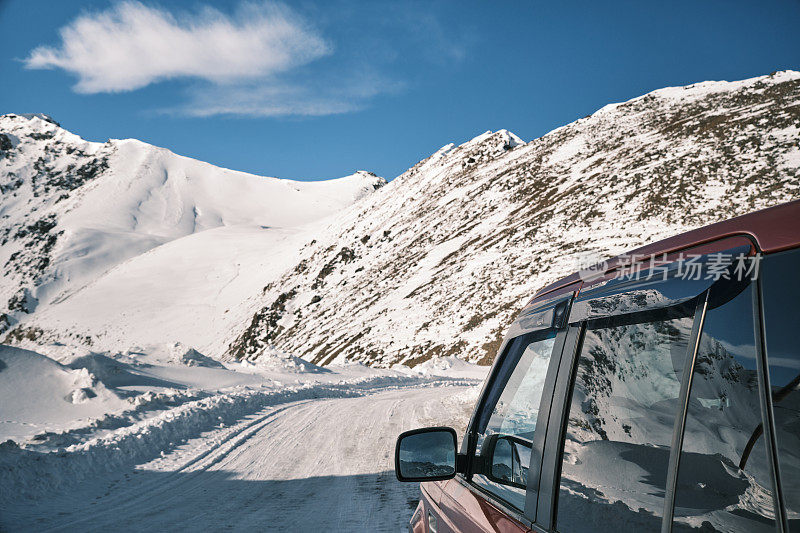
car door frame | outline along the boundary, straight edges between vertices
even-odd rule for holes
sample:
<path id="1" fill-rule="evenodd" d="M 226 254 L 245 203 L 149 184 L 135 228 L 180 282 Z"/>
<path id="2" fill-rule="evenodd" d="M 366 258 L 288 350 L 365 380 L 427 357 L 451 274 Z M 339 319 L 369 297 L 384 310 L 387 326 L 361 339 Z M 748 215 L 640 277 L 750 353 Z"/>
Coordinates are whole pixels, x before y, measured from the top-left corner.
<path id="1" fill-rule="evenodd" d="M 768 350 L 766 342 L 766 326 L 764 306 L 762 279 L 759 275 L 755 281 L 755 287 L 752 304 L 753 308 L 756 351 L 756 362 L 759 375 L 759 388 L 765 443 L 769 463 L 772 471 L 773 495 L 776 517 L 776 530 L 780 533 L 790 533 L 788 521 L 787 508 L 782 483 L 776 436 L 776 431 L 772 392 L 770 381 L 768 359 Z"/>
<path id="2" fill-rule="evenodd" d="M 545 442 L 558 370 L 567 338 L 566 318 L 569 314 L 572 302 L 580 283 L 568 286 L 552 295 L 547 299 L 536 302 L 522 311 L 510 328 L 498 352 L 499 355 L 479 395 L 479 399 L 473 412 L 460 450 L 467 458 L 467 472 L 456 474 L 456 481 L 513 519 L 530 528 L 535 528 L 536 507 L 539 501 L 539 475 L 541 471 Z M 561 306 L 564 322 L 559 324 L 559 319 L 554 313 L 552 326 L 539 328 L 542 332 L 553 328 L 556 333 L 553 349 L 543 387 L 542 397 L 534 435 L 526 492 L 525 509 L 520 510 L 496 495 L 473 482 L 471 477 L 475 474 L 474 456 L 477 445 L 478 435 L 475 429 L 488 402 L 500 396 L 495 394 L 497 383 L 506 380 L 515 367 L 504 368 L 503 362 L 508 355 L 511 344 L 517 338 L 546 323 L 538 318 L 547 316 L 548 312 L 557 310 Z M 531 485 L 534 478 L 536 482 L 535 488 Z"/>

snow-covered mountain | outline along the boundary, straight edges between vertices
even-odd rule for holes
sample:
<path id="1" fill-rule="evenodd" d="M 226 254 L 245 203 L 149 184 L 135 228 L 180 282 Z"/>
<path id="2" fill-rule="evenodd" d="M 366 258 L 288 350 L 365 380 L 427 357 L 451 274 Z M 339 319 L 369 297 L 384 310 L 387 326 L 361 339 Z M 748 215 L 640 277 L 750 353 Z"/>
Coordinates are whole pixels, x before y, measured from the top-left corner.
<path id="1" fill-rule="evenodd" d="M 294 236 L 303 234 L 307 226 L 347 206 L 385 184 L 385 180 L 366 172 L 328 181 L 304 182 L 264 177 L 219 168 L 134 140 L 110 140 L 105 143 L 88 142 L 65 130 L 47 116 L 11 115 L 0 116 L 0 261 L 4 273 L 0 288 L 0 329 L 13 329 L 11 340 L 37 336 L 27 322 L 46 325 L 53 335 L 67 335 L 75 325 L 83 342 L 90 343 L 104 335 L 124 343 L 165 339 L 199 341 L 193 333 L 213 333 L 228 304 L 234 305 L 263 285 L 258 270 L 266 274 L 277 258 L 292 259 Z M 120 338 L 113 338 L 114 327 L 127 333 Z"/>
<path id="2" fill-rule="evenodd" d="M 659 90 L 624 103 L 608 105 L 595 113 L 527 143 L 505 130 L 483 134 L 460 146 L 447 145 L 354 207 L 340 213 L 324 233 L 303 249 L 297 264 L 250 299 L 252 313 L 242 332 L 232 334 L 226 354 L 239 358 L 255 358 L 270 344 L 323 365 L 333 361 L 354 360 L 378 365 L 413 364 L 436 355 L 454 355 L 473 361 L 490 362 L 512 317 L 539 287 L 577 269 L 577 258 L 589 255 L 599 259 L 696 227 L 800 197 L 800 72 L 784 72 L 737 82 L 711 82 Z"/>
<path id="3" fill-rule="evenodd" d="M 800 72 L 782 72 L 738 82 L 710 82 L 660 90 L 624 103 L 609 105 L 591 115 L 527 143 L 506 130 L 485 133 L 459 146 L 449 144 L 372 194 L 384 181 L 364 173 L 333 182 L 309 184 L 268 179 L 220 169 L 134 141 L 88 144 L 42 118 L 4 116 L 0 122 L 2 201 L 0 205 L 0 236 L 5 238 L 0 255 L 6 274 L 0 289 L 0 302 L 9 301 L 7 343 L 91 342 L 96 348 L 122 350 L 133 345 L 179 341 L 215 358 L 257 359 L 278 349 L 322 365 L 349 360 L 375 365 L 416 364 L 436 355 L 454 355 L 472 361 L 490 362 L 511 318 L 538 287 L 574 270 L 578 257 L 610 255 L 691 228 L 800 197 Z"/>

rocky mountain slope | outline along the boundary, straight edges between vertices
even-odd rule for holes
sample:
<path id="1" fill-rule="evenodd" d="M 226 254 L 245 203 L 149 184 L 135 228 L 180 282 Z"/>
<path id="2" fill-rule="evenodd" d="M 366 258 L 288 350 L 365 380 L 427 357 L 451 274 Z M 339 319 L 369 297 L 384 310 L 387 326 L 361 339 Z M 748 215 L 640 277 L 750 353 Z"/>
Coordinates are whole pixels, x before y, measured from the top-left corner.
<path id="1" fill-rule="evenodd" d="M 254 360 L 283 349 L 319 365 L 353 360 L 373 365 L 416 364 L 435 355 L 454 355 L 471 361 L 490 362 L 512 317 L 537 288 L 575 269 L 580 258 L 599 259 L 684 230 L 800 197 L 800 72 L 785 72 L 737 82 L 709 82 L 657 91 L 624 103 L 609 105 L 591 115 L 527 143 L 505 130 L 485 133 L 460 146 L 448 145 L 372 194 L 384 181 L 364 173 L 328 185 L 271 180 L 219 169 L 134 141 L 87 143 L 41 118 L 2 117 L 0 235 L 5 238 L 0 255 L 5 272 L 0 301 L 8 300 L 6 343 L 88 343 L 106 350 L 125 350 L 141 344 L 179 341 L 215 358 Z"/>
<path id="2" fill-rule="evenodd" d="M 490 362 L 513 315 L 538 288 L 576 269 L 577 258 L 608 256 L 695 227 L 800 197 L 800 72 L 783 72 L 738 82 L 707 82 L 685 87 L 666 88 L 623 103 L 606 106 L 595 113 L 526 144 L 508 131 L 488 132 L 460 146 L 447 145 L 357 205 L 339 214 L 325 232 L 304 248 L 294 267 L 266 286 L 247 303 L 253 309 L 241 332 L 233 332 L 223 349 L 232 358 L 257 358 L 269 345 L 277 346 L 320 364 L 349 359 L 377 365 L 414 364 L 436 355 L 455 355 L 473 361 Z"/>

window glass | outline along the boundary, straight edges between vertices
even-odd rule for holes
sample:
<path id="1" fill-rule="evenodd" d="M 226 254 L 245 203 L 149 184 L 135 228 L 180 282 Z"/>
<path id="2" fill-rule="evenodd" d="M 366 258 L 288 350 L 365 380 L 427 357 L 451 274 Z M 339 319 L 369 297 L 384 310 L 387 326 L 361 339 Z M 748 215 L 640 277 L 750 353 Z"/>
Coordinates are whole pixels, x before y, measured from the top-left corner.
<path id="1" fill-rule="evenodd" d="M 800 532 L 800 339 L 800 313 L 797 308 L 800 303 L 800 250 L 792 250 L 763 258 L 761 270 L 764 304 L 767 353 L 776 432 L 776 439 L 783 492 L 791 531 Z"/>
<path id="2" fill-rule="evenodd" d="M 494 477 L 511 482 L 506 484 L 493 481 L 483 474 L 475 474 L 472 481 L 522 510 L 525 502 L 525 489 L 516 485 L 526 486 L 533 439 L 546 375 L 555 341 L 555 332 L 530 334 L 517 337 L 510 345 L 506 360 L 509 368 L 514 367 L 505 384 L 497 383 L 503 389 L 493 406 L 487 405 L 488 420 L 484 429 L 479 428 L 476 456 L 486 452 L 485 445 L 491 436 L 502 437 L 512 437 L 497 441 L 493 457 L 489 458 Z"/>
<path id="3" fill-rule="evenodd" d="M 673 426 L 693 320 L 689 310 L 673 308 L 610 320 L 589 322 L 580 352 L 574 381 L 564 448 L 557 508 L 557 529 L 562 532 L 639 531 L 660 531 Z"/>
<path id="4" fill-rule="evenodd" d="M 742 293 L 720 307 L 707 311 L 698 349 L 690 393 L 675 495 L 674 531 L 774 531 L 774 510 L 771 475 L 763 437 L 750 443 L 762 430 L 752 305 L 752 286 L 748 286 Z"/>

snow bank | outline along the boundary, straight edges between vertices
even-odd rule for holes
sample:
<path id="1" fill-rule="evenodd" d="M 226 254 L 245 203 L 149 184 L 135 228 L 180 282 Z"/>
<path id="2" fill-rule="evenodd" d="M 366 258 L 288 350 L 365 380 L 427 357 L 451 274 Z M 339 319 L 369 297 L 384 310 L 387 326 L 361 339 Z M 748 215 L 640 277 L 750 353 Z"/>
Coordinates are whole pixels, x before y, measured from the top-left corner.
<path id="1" fill-rule="evenodd" d="M 200 366 L 210 368 L 225 368 L 221 363 L 209 357 L 204 355 L 195 349 L 180 343 L 175 343 L 171 348 L 171 358 L 174 362 L 188 366 Z"/>
<path id="2" fill-rule="evenodd" d="M 287 373 L 331 373 L 332 371 L 328 369 L 314 364 L 292 355 L 286 352 L 270 347 L 264 353 L 264 355 L 254 362 L 250 362 L 246 360 L 242 360 L 239 364 L 243 369 L 254 369 L 258 371 L 278 372 Z"/>
<path id="3" fill-rule="evenodd" d="M 490 366 L 480 366 L 476 364 L 465 361 L 454 356 L 436 356 L 412 368 L 409 372 L 425 376 L 443 376 L 482 380 L 486 377 L 490 369 Z M 400 365 L 395 365 L 392 369 L 397 369 L 408 368 Z"/>
<path id="4" fill-rule="evenodd" d="M 74 427 L 85 423 L 91 417 L 98 417 L 110 412 L 119 412 L 130 405 L 107 388 L 85 368 L 72 369 L 32 351 L 0 345 L 0 440 L 23 438 L 51 427 Z"/>

